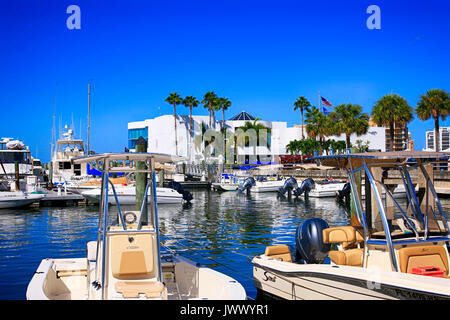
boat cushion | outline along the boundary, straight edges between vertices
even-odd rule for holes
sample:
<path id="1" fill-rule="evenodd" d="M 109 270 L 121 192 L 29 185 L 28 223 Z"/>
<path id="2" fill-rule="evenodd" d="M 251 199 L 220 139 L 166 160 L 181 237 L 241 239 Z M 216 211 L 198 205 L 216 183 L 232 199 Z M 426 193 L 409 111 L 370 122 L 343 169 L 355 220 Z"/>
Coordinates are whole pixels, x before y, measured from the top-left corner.
<path id="1" fill-rule="evenodd" d="M 364 250 L 363 249 L 355 248 L 356 249 L 352 249 L 340 251 L 329 251 L 329 256 L 330 258 L 335 264 L 340 265 L 356 266 L 361 267 L 362 265 L 363 252 Z"/>
<path id="2" fill-rule="evenodd" d="M 292 259 L 290 251 L 288 246 L 286 245 L 276 245 L 274 246 L 270 246 L 266 247 L 265 254 L 265 256 L 281 261 L 292 262 Z"/>
<path id="3" fill-rule="evenodd" d="M 444 275 L 449 275 L 449 265 L 447 253 L 445 247 L 441 245 L 428 245 L 426 246 L 420 246 L 408 247 L 402 248 L 398 250 L 399 258 L 399 263 L 401 272 L 408 273 L 412 273 L 412 268 L 419 267 L 428 267 L 433 266 L 442 268 L 444 271 Z"/>
<path id="4" fill-rule="evenodd" d="M 160 297 L 164 289 L 164 284 L 158 281 L 141 281 L 137 282 L 125 281 L 120 281 L 115 283 L 115 291 L 122 294 L 124 298 L 138 298 L 140 294 L 145 294 L 147 298 L 155 298 Z"/>
<path id="5" fill-rule="evenodd" d="M 344 249 L 349 247 L 359 242 L 363 242 L 364 239 L 359 230 L 352 226 L 342 226 L 344 227 L 339 227 L 327 228 L 323 230 L 323 243 L 342 243 Z"/>
<path id="6" fill-rule="evenodd" d="M 111 235 L 111 268 L 112 274 L 115 278 L 126 279 L 142 279 L 154 276 L 152 236 L 149 234 L 135 234 L 131 236 L 124 234 Z"/>

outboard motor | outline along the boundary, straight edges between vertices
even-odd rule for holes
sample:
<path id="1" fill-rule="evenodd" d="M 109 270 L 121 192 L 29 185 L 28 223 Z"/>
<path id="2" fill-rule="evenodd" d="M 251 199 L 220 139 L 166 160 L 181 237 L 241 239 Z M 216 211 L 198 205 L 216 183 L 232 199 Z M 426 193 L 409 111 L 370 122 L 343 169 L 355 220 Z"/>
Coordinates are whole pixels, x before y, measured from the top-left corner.
<path id="1" fill-rule="evenodd" d="M 330 227 L 325 220 L 318 218 L 309 218 L 297 227 L 295 239 L 296 245 L 296 260 L 301 263 L 316 264 L 322 263 L 328 255 L 331 245 L 323 243 L 323 230 Z"/>
<path id="2" fill-rule="evenodd" d="M 251 187 L 256 185 L 256 183 L 253 177 L 247 177 L 244 181 L 241 187 L 239 187 L 239 191 L 242 192 L 246 190 L 247 190 L 248 193 L 251 188 Z"/>
<path id="3" fill-rule="evenodd" d="M 341 200 L 345 197 L 349 197 L 349 196 L 351 192 L 351 187 L 349 182 L 346 182 L 342 189 L 343 190 L 338 190 L 338 196 Z"/>
<path id="4" fill-rule="evenodd" d="M 183 195 L 183 199 L 188 202 L 190 202 L 193 198 L 192 194 L 188 191 L 184 190 L 180 183 L 175 181 L 170 181 L 168 184 L 168 188 L 170 188 L 176 190 L 178 193 Z"/>
<path id="5" fill-rule="evenodd" d="M 285 182 L 283 186 L 281 187 L 280 188 L 278 192 L 279 196 L 284 196 L 285 193 L 290 191 L 298 189 L 298 185 L 296 179 L 292 177 L 289 177 Z"/>
<path id="6" fill-rule="evenodd" d="M 294 194 L 295 196 L 299 196 L 303 193 L 305 193 L 305 197 L 308 197 L 309 192 L 313 189 L 315 188 L 315 183 L 313 179 L 311 178 L 307 178 L 302 182 L 300 187 L 295 190 Z"/>

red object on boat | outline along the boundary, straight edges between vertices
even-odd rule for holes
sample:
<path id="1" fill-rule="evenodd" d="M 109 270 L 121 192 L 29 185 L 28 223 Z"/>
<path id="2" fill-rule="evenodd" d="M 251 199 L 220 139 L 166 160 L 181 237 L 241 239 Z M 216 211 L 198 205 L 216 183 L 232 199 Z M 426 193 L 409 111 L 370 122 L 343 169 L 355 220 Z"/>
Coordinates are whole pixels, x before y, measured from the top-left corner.
<path id="1" fill-rule="evenodd" d="M 412 272 L 413 274 L 429 276 L 438 277 L 443 277 L 444 273 L 443 269 L 438 267 L 430 266 L 426 267 L 418 267 L 412 268 Z"/>

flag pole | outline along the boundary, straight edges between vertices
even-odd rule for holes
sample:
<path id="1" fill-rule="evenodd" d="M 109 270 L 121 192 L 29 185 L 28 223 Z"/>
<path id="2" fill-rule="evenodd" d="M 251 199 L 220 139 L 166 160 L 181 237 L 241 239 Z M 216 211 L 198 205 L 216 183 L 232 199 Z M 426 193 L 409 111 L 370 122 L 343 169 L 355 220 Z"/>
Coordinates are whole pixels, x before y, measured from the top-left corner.
<path id="1" fill-rule="evenodd" d="M 318 92 L 319 98 L 319 111 L 323 112 L 322 109 L 321 102 L 320 91 Z"/>

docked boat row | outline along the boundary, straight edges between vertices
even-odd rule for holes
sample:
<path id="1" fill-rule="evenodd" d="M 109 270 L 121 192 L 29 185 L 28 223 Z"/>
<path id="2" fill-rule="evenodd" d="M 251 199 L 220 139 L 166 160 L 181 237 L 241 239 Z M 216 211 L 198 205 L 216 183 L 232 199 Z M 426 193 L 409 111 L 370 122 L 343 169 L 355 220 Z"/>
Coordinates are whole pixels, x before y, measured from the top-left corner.
<path id="1" fill-rule="evenodd" d="M 32 159 L 31 152 L 28 148 L 22 141 L 11 138 L 2 138 L 0 141 L 0 209 L 4 209 L 22 207 L 28 206 L 41 200 L 44 196 L 40 189 L 39 184 L 43 179 L 42 168 L 39 159 Z"/>

